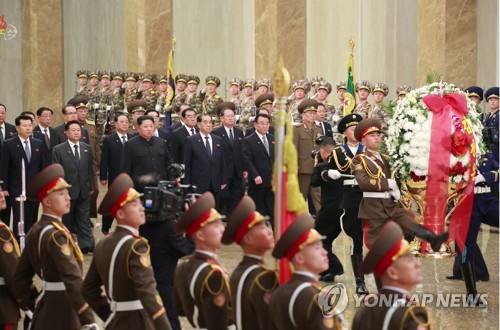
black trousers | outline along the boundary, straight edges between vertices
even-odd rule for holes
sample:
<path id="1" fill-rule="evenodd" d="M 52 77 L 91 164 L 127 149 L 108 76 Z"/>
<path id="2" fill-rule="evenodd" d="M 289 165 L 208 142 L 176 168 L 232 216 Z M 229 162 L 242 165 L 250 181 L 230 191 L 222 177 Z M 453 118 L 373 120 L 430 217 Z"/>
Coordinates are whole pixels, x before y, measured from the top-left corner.
<path id="1" fill-rule="evenodd" d="M 220 201 L 221 209 L 225 207 L 226 209 L 226 218 L 229 219 L 233 211 L 240 200 L 243 196 L 244 190 L 243 192 L 242 177 L 238 178 L 237 176 L 233 176 L 228 180 L 228 184 L 226 185 L 225 189 L 221 191 L 220 196 Z"/>
<path id="2" fill-rule="evenodd" d="M 269 187 L 258 187 L 251 185 L 253 186 L 249 187 L 248 194 L 254 201 L 256 206 L 256 210 L 260 213 L 265 216 L 270 216 L 270 223 L 274 229 L 274 192 L 272 191 L 272 187 L 268 186 Z"/>
<path id="3" fill-rule="evenodd" d="M 89 211 L 90 209 L 90 196 L 83 198 L 81 196 L 76 199 L 71 199 L 71 208 L 68 214 L 63 215 L 62 220 L 63 224 L 73 233 L 77 233 L 78 244 L 81 249 L 86 248 L 94 249 L 95 245 L 90 219 Z"/>

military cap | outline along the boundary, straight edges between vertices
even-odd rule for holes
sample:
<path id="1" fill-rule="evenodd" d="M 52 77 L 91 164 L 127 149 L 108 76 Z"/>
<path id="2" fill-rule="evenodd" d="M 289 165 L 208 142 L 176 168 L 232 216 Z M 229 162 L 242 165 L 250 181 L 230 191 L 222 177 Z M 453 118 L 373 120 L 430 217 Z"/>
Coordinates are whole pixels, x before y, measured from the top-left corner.
<path id="1" fill-rule="evenodd" d="M 406 95 L 407 93 L 411 91 L 411 87 L 406 85 L 402 85 L 397 88 L 397 94 L 398 96 L 402 95 Z"/>
<path id="2" fill-rule="evenodd" d="M 132 72 L 127 72 L 125 75 L 126 81 L 137 81 L 138 77 L 138 75 L 136 73 Z"/>
<path id="3" fill-rule="evenodd" d="M 178 82 L 182 82 L 187 83 L 188 79 L 188 76 L 185 74 L 178 74 L 177 76 L 176 74 L 175 80 L 174 78 L 176 85 Z"/>
<path id="4" fill-rule="evenodd" d="M 92 71 L 90 71 L 89 74 L 89 78 L 99 78 L 99 72 L 96 70 Z"/>
<path id="5" fill-rule="evenodd" d="M 226 218 L 219 214 L 215 208 L 215 199 L 211 192 L 205 192 L 202 196 L 198 198 L 194 204 L 190 207 L 188 211 L 182 214 L 176 226 L 176 230 L 179 234 L 185 232 L 187 236 L 191 236 L 206 225 L 212 222 Z"/>
<path id="6" fill-rule="evenodd" d="M 286 230 L 278 241 L 272 253 L 273 257 L 279 259 L 286 258 L 290 261 L 295 255 L 295 254 L 307 246 L 315 243 L 324 239 L 314 228 L 314 221 L 309 213 L 304 213 L 299 215 L 296 219 Z"/>
<path id="7" fill-rule="evenodd" d="M 330 94 L 332 90 L 332 87 L 330 83 L 324 80 L 323 80 L 319 82 L 317 87 L 318 91 L 319 89 L 323 89 L 327 91 L 328 94 Z"/>
<path id="8" fill-rule="evenodd" d="M 114 217 L 119 209 L 123 207 L 128 203 L 133 201 L 142 196 L 142 195 L 133 188 L 134 187 L 133 182 L 129 175 L 125 173 L 121 173 L 112 183 L 98 208 L 98 213 L 102 215 L 110 215 Z"/>
<path id="9" fill-rule="evenodd" d="M 198 76 L 194 75 L 190 75 L 187 80 L 187 84 L 194 84 L 199 85 L 200 81 L 200 78 Z"/>
<path id="10" fill-rule="evenodd" d="M 26 195 L 28 200 L 37 201 L 41 201 L 48 195 L 52 192 L 65 189 L 72 187 L 64 179 L 65 174 L 63 167 L 59 164 L 51 164 L 38 173 L 31 181 L 28 185 Z"/>
<path id="11" fill-rule="evenodd" d="M 88 100 L 89 102 L 88 97 L 87 97 L 83 95 L 80 95 L 76 96 L 67 102 L 69 103 L 67 104 L 73 105 L 76 109 L 84 107 L 86 108 L 87 106 Z"/>
<path id="12" fill-rule="evenodd" d="M 86 70 L 78 70 L 76 74 L 78 78 L 88 78 L 88 71 Z"/>
<path id="13" fill-rule="evenodd" d="M 256 211 L 256 207 L 252 198 L 248 196 L 244 196 L 240 201 L 232 213 L 227 223 L 221 242 L 227 245 L 234 243 L 241 244 L 240 243 L 245 235 L 256 225 L 270 218 L 262 215 Z"/>
<path id="14" fill-rule="evenodd" d="M 234 78 L 229 81 L 229 86 L 235 85 L 238 86 L 239 90 L 242 90 L 242 81 L 238 78 Z"/>
<path id="15" fill-rule="evenodd" d="M 112 79 L 113 80 L 117 79 L 123 81 L 124 79 L 124 74 L 122 72 L 118 71 L 113 71 L 111 75 Z"/>
<path id="16" fill-rule="evenodd" d="M 499 97 L 499 87 L 492 87 L 488 89 L 485 94 L 485 97 L 487 101 L 491 98 L 495 98 L 498 99 Z"/>
<path id="17" fill-rule="evenodd" d="M 168 77 L 165 75 L 161 75 L 156 79 L 158 79 L 158 83 L 168 83 Z"/>
<path id="18" fill-rule="evenodd" d="M 243 87 L 252 87 L 253 90 L 256 90 L 256 83 L 254 79 L 248 79 L 243 82 Z"/>
<path id="19" fill-rule="evenodd" d="M 132 101 L 127 104 L 127 111 L 130 113 L 141 112 L 145 112 L 147 109 L 148 104 L 146 100 L 142 99 L 137 99 Z"/>
<path id="20" fill-rule="evenodd" d="M 355 89 L 356 93 L 359 89 L 365 89 L 369 91 L 371 94 L 372 88 L 372 86 L 370 82 L 363 80 L 361 81 L 356 82 Z"/>
<path id="21" fill-rule="evenodd" d="M 389 91 L 389 89 L 387 85 L 379 82 L 380 83 L 375 83 L 375 84 L 373 88 L 373 92 L 371 93 L 375 93 L 377 91 L 381 92 L 386 96 L 388 95 Z"/>
<path id="22" fill-rule="evenodd" d="M 359 270 L 364 274 L 368 274 L 374 272 L 375 275 L 380 277 L 398 258 L 409 252 L 410 245 L 403 237 L 403 233 L 399 225 L 392 221 L 389 221 L 383 228 L 380 234 L 376 240 L 360 265 Z"/>
<path id="23" fill-rule="evenodd" d="M 342 89 L 346 90 L 347 88 L 346 89 L 346 85 L 345 81 L 340 81 L 336 86 L 336 90 L 339 91 L 337 90 Z"/>
<path id="24" fill-rule="evenodd" d="M 263 94 L 256 98 L 258 99 L 255 100 L 255 104 L 257 108 L 259 108 L 265 105 L 269 104 L 273 104 L 274 100 L 274 95 L 270 93 L 266 94 Z"/>
<path id="25" fill-rule="evenodd" d="M 351 114 L 344 116 L 338 125 L 338 132 L 341 134 L 348 128 L 352 126 L 358 125 L 363 119 L 363 117 L 359 114 L 355 113 L 351 113 Z"/>
<path id="26" fill-rule="evenodd" d="M 136 76 L 137 81 L 142 81 L 145 74 L 144 72 L 139 72 L 141 73 L 136 73 L 135 72 Z"/>
<path id="27" fill-rule="evenodd" d="M 317 111 L 317 110 L 319 103 L 314 99 L 308 99 L 301 102 L 298 107 L 298 111 L 301 115 L 302 114 L 309 111 Z"/>
<path id="28" fill-rule="evenodd" d="M 326 80 L 322 77 L 318 76 L 315 76 L 311 78 L 310 77 L 309 82 L 312 86 L 317 85 Z"/>
<path id="29" fill-rule="evenodd" d="M 153 75 L 148 73 L 146 73 L 142 75 L 141 78 L 143 82 L 153 82 L 154 80 Z"/>
<path id="30" fill-rule="evenodd" d="M 111 74 L 110 71 L 103 70 L 98 72 L 99 76 L 99 78 L 100 80 L 104 78 L 109 78 L 107 79 L 111 78 Z"/>
<path id="31" fill-rule="evenodd" d="M 355 129 L 354 135 L 357 141 L 361 142 L 362 139 L 368 134 L 375 132 L 381 132 L 381 126 L 380 121 L 374 118 L 368 118 L 361 120 L 357 125 Z"/>
<path id="32" fill-rule="evenodd" d="M 470 97 L 474 96 L 479 98 L 482 102 L 483 98 L 483 89 L 477 86 L 470 86 L 465 89 L 465 91 L 468 95 Z"/>
<path id="33" fill-rule="evenodd" d="M 210 84 L 216 85 L 218 88 L 220 85 L 220 79 L 218 77 L 211 75 L 206 77 L 205 82 L 207 85 Z"/>
<path id="34" fill-rule="evenodd" d="M 302 80 L 298 80 L 293 83 L 292 85 L 293 91 L 294 91 L 299 88 L 304 90 L 307 94 L 310 90 L 311 85 L 310 84 L 307 80 L 303 79 Z"/>
<path id="35" fill-rule="evenodd" d="M 235 111 L 235 104 L 232 102 L 222 102 L 216 106 L 216 112 L 218 116 L 221 116 L 224 110 L 229 109 L 233 110 L 234 113 Z"/>
<path id="36" fill-rule="evenodd" d="M 265 86 L 269 88 L 270 90 L 272 87 L 271 80 L 266 78 L 262 79 L 261 79 L 257 81 L 257 88 L 261 86 Z"/>

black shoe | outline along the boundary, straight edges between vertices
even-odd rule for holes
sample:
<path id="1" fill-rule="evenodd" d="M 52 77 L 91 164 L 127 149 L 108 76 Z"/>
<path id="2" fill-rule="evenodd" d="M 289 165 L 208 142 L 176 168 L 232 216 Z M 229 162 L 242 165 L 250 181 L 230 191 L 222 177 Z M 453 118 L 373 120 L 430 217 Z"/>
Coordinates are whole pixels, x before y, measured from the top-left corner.
<path id="1" fill-rule="evenodd" d="M 448 275 L 447 274 L 446 279 L 451 280 L 463 280 L 463 277 L 460 275 Z"/>
<path id="2" fill-rule="evenodd" d="M 489 276 L 478 278 L 475 280 L 478 282 L 487 282 L 491 279 L 488 278 L 490 277 Z"/>
<path id="3" fill-rule="evenodd" d="M 363 259 L 363 255 L 361 254 L 355 254 L 351 255 L 351 262 L 356 283 L 356 294 L 359 296 L 368 295 L 369 293 L 368 289 L 366 287 L 363 274 L 359 271 L 359 267 Z"/>
<path id="4" fill-rule="evenodd" d="M 467 262 L 461 266 L 462 275 L 464 279 L 467 292 L 467 297 L 466 302 L 468 306 L 475 307 L 483 308 L 487 307 L 487 302 L 482 300 L 479 295 L 476 288 L 476 282 L 474 264 L 473 262 Z"/>
<path id="5" fill-rule="evenodd" d="M 449 233 L 447 232 L 442 233 L 439 235 L 437 235 L 431 231 L 424 227 L 418 224 L 413 233 L 416 236 L 430 243 L 432 248 L 434 252 L 439 252 L 440 249 L 442 244 L 447 241 L 449 237 Z"/>
<path id="6" fill-rule="evenodd" d="M 86 255 L 91 254 L 93 254 L 94 250 L 93 248 L 82 248 L 81 250 L 82 254 Z"/>
<path id="7" fill-rule="evenodd" d="M 360 280 L 356 279 L 356 294 L 359 296 L 364 296 L 369 294 L 369 292 L 365 284 L 364 280 Z"/>
<path id="8" fill-rule="evenodd" d="M 336 275 L 332 273 L 328 273 L 326 274 L 322 276 L 321 275 L 320 281 L 327 282 L 333 282 L 335 281 L 335 277 Z"/>

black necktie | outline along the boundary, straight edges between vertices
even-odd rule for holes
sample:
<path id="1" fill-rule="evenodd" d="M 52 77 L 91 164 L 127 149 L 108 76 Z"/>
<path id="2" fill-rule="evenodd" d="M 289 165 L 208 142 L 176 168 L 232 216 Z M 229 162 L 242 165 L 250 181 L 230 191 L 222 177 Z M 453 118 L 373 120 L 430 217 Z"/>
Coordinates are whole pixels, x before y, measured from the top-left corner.
<path id="1" fill-rule="evenodd" d="M 50 139 L 48 135 L 48 130 L 46 127 L 44 130 L 44 136 L 47 147 L 51 148 L 50 147 Z"/>
<path id="2" fill-rule="evenodd" d="M 212 153 L 211 150 L 209 141 L 209 137 L 207 137 L 209 136 L 205 137 L 206 141 L 205 145 L 207 150 L 208 157 L 210 158 Z"/>
<path id="3" fill-rule="evenodd" d="M 265 135 L 264 134 L 262 141 L 263 139 L 263 143 L 266 150 L 269 156 L 270 154 L 269 149 L 269 145 Z"/>
<path id="4" fill-rule="evenodd" d="M 31 153 L 29 141 L 24 141 L 25 145 L 25 153 L 29 164 L 31 157 Z"/>
<path id="5" fill-rule="evenodd" d="M 195 133 L 194 128 L 191 128 L 191 135 L 194 135 Z"/>
<path id="6" fill-rule="evenodd" d="M 75 157 L 78 162 L 80 161 L 80 157 L 78 149 L 78 145 L 76 144 L 74 145 L 75 153 Z"/>
<path id="7" fill-rule="evenodd" d="M 122 144 L 125 144 L 127 140 L 126 141 L 126 137 L 124 134 L 122 137 Z"/>
<path id="8" fill-rule="evenodd" d="M 3 126 L 0 126 L 0 144 L 3 144 L 4 140 L 3 131 Z"/>
<path id="9" fill-rule="evenodd" d="M 230 129 L 229 132 L 229 137 L 231 141 L 234 141 L 234 138 L 232 129 Z"/>

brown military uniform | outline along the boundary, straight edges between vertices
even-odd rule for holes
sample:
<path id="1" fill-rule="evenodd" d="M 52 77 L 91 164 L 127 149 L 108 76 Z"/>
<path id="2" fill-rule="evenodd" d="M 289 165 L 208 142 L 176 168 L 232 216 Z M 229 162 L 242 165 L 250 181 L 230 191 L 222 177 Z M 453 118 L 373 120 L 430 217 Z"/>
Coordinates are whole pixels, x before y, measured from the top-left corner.
<path id="1" fill-rule="evenodd" d="M 375 104 L 372 109 L 370 113 L 368 114 L 368 118 L 374 118 L 378 120 L 381 124 L 382 128 L 382 131 L 386 132 L 388 127 L 388 122 L 390 118 L 387 112 L 382 106 L 381 104 Z"/>
<path id="2" fill-rule="evenodd" d="M 158 98 L 159 93 L 152 88 L 151 89 L 145 90 L 142 91 L 142 98 L 146 100 L 147 104 L 148 104 L 147 109 L 154 109 L 156 106 Z"/>
<path id="3" fill-rule="evenodd" d="M 202 103 L 202 112 L 207 114 L 211 116 L 214 123 L 214 126 L 219 120 L 216 111 L 217 104 L 218 105 L 223 102 L 222 98 L 216 93 L 212 95 L 205 95 L 205 96 Z"/>
<path id="4" fill-rule="evenodd" d="M 41 295 L 37 299 L 37 303 L 32 322 L 32 329 L 79 329 L 82 325 L 94 323 L 94 317 L 93 313 L 83 298 L 81 290 L 82 284 L 82 267 L 83 257 L 80 250 L 60 220 L 44 213 L 40 220 L 34 224 L 28 233 L 26 241 L 26 246 L 20 257 L 14 278 L 18 295 L 23 305 L 32 306 L 35 302 L 32 293 L 33 278 L 36 273 L 44 282 Z"/>
<path id="5" fill-rule="evenodd" d="M 256 116 L 256 111 L 255 100 L 253 96 L 251 97 L 247 97 L 240 102 L 240 110 L 239 125 L 243 130 L 247 130 L 249 127 L 251 119 Z"/>
<path id="6" fill-rule="evenodd" d="M 301 192 L 306 200 L 309 191 L 310 183 L 310 177 L 314 168 L 314 160 L 311 156 L 311 152 L 314 150 L 319 150 L 319 146 L 315 144 L 315 139 L 319 136 L 321 136 L 321 128 L 316 125 L 309 127 L 305 124 L 303 124 L 293 129 L 293 142 L 296 147 L 298 156 L 298 174 L 299 184 Z"/>
<path id="7" fill-rule="evenodd" d="M 162 301 L 157 291 L 149 254 L 149 246 L 145 239 L 131 232 L 128 228 L 117 226 L 116 230 L 97 244 L 92 262 L 82 287 L 85 298 L 94 309 L 102 320 L 108 320 L 107 329 L 171 329 L 167 319 Z M 112 255 L 121 240 L 125 241 L 117 253 L 112 276 L 113 285 L 111 296 L 109 277 Z M 120 304 L 127 302 L 137 308 L 129 310 L 116 311 L 113 316 L 112 302 L 117 302 L 117 309 L 121 308 Z M 101 285 L 104 286 L 108 299 L 102 297 Z"/>
<path id="8" fill-rule="evenodd" d="M 229 300 L 231 297 L 227 275 L 224 270 L 212 256 L 202 251 L 196 251 L 193 255 L 181 260 L 175 272 L 174 283 L 174 302 L 176 310 L 180 316 L 185 316 L 193 327 L 212 329 L 224 329 L 232 323 L 230 320 Z M 192 285 L 193 291 L 189 291 Z"/>
<path id="9" fill-rule="evenodd" d="M 369 116 L 372 110 L 372 105 L 367 101 L 363 101 L 365 102 L 358 103 L 353 111 L 353 113 L 357 113 L 363 116 L 363 118 L 369 118 Z"/>
<path id="10" fill-rule="evenodd" d="M 7 324 L 16 325 L 20 318 L 19 308 L 16 302 L 14 286 L 14 273 L 20 254 L 19 246 L 10 229 L 7 225 L 0 221 L 0 328 Z"/>

